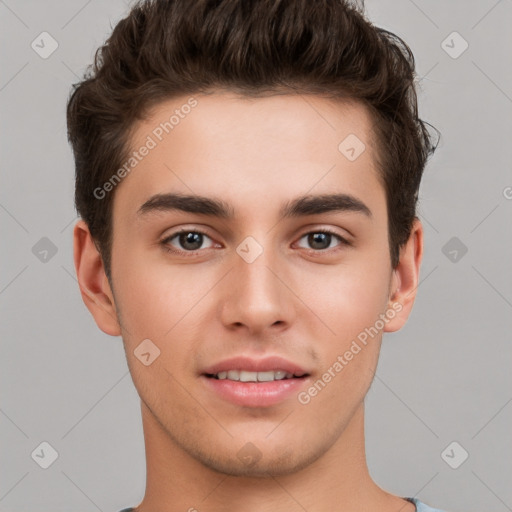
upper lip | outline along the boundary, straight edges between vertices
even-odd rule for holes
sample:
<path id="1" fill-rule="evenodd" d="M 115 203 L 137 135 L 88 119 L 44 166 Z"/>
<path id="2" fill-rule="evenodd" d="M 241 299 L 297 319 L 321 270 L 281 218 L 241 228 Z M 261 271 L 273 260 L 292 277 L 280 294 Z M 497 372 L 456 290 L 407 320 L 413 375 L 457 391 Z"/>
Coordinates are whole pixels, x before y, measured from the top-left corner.
<path id="1" fill-rule="evenodd" d="M 239 356 L 227 359 L 208 367 L 202 372 L 203 374 L 214 375 L 224 371 L 235 370 L 242 370 L 255 372 L 274 371 L 281 370 L 299 376 L 310 374 L 299 365 L 278 356 L 271 356 L 260 359 L 256 359 L 244 356 Z"/>

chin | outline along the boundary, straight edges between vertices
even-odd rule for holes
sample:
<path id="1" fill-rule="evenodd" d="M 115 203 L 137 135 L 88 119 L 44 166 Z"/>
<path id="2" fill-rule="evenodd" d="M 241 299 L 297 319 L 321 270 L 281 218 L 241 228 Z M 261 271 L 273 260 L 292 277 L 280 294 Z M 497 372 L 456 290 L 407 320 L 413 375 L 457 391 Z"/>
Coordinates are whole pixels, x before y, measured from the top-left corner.
<path id="1" fill-rule="evenodd" d="M 291 439 L 274 445 L 270 444 L 268 439 L 254 442 L 247 441 L 238 442 L 232 439 L 228 445 L 217 445 L 215 450 L 211 450 L 212 446 L 205 446 L 183 447 L 190 455 L 203 465 L 216 472 L 230 476 L 252 478 L 263 478 L 283 476 L 295 473 L 307 467 L 323 455 L 329 448 L 329 443 L 316 445 L 309 443 L 307 450 L 303 449 L 305 445 L 298 440 L 294 443 Z M 239 449 L 232 451 L 233 445 L 242 445 Z"/>
<path id="2" fill-rule="evenodd" d="M 290 453 L 286 453 L 278 457 L 272 458 L 268 456 L 262 455 L 261 459 L 254 463 L 247 463 L 239 460 L 238 455 L 234 458 L 229 458 L 224 456 L 216 458 L 210 457 L 199 460 L 202 464 L 219 473 L 235 477 L 258 478 L 267 478 L 271 476 L 275 477 L 293 474 L 307 466 L 317 457 L 309 458 L 311 457 L 304 458 L 304 455 L 295 456 Z"/>

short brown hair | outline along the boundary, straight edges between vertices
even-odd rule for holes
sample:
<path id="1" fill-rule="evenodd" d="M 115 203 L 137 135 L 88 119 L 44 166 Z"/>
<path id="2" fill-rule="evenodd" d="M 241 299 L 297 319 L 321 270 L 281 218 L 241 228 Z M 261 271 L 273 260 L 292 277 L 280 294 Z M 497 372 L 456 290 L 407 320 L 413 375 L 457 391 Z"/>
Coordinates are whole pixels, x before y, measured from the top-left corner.
<path id="1" fill-rule="evenodd" d="M 119 22 L 104 45 L 97 49 L 93 65 L 88 68 L 82 81 L 74 85 L 67 107 L 68 137 L 73 149 L 76 168 L 75 204 L 77 211 L 87 224 L 101 254 L 107 275 L 110 279 L 113 192 L 99 201 L 93 191 L 106 182 L 126 159 L 130 149 L 130 135 L 135 121 L 144 118 L 150 107 L 176 96 L 226 89 L 248 96 L 256 96 L 283 91 L 357 100 L 366 105 L 371 112 L 378 144 L 378 170 L 386 195 L 389 231 L 387 236 L 393 269 L 399 263 L 399 248 L 407 242 L 415 216 L 420 182 L 426 161 L 436 148 L 427 129 L 428 123 L 418 119 L 414 56 L 403 39 L 386 30 L 375 26 L 365 18 L 364 5 L 344 0 L 143 0 L 133 6 L 127 17 Z"/>

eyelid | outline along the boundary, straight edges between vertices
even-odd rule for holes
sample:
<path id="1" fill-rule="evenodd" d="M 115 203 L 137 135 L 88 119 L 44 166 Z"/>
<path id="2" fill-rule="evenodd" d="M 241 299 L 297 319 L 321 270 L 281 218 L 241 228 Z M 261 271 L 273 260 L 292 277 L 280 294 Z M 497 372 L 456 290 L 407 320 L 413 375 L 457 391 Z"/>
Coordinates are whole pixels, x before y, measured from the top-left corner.
<path id="1" fill-rule="evenodd" d="M 181 233 L 187 233 L 192 232 L 201 234 L 209 237 L 210 238 L 214 238 L 209 233 L 207 229 L 197 225 L 187 226 L 181 226 L 178 228 L 173 229 L 173 228 L 168 229 L 164 232 L 167 233 L 161 237 L 160 241 L 163 242 L 172 238 Z"/>
<path id="2" fill-rule="evenodd" d="M 323 232 L 331 234 L 344 239 L 349 242 L 354 238 L 354 234 L 347 228 L 339 225 L 327 223 L 318 222 L 316 223 L 311 223 L 305 226 L 303 226 L 297 231 L 303 234 L 299 236 L 304 236 L 305 234 Z"/>

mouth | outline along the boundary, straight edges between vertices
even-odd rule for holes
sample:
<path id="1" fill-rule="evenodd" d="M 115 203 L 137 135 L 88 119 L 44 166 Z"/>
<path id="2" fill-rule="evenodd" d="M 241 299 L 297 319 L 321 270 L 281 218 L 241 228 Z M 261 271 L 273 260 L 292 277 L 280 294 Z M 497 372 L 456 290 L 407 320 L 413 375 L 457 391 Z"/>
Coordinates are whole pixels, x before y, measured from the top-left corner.
<path id="1" fill-rule="evenodd" d="M 200 376 L 206 390 L 213 400 L 218 399 L 236 406 L 263 408 L 283 404 L 309 385 L 311 380 L 311 373 L 298 365 L 281 357 L 275 356 L 262 359 L 256 359 L 240 356 L 223 361 L 203 370 Z"/>

